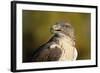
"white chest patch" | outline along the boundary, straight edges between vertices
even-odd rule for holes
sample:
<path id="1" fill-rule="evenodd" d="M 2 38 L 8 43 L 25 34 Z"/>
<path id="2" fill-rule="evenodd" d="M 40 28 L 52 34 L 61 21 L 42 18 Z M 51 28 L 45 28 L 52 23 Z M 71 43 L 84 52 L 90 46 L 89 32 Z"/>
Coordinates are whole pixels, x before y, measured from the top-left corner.
<path id="1" fill-rule="evenodd" d="M 59 39 L 60 47 L 61 45 L 62 54 L 59 60 L 63 61 L 70 60 L 68 61 L 72 60 L 76 60 L 77 56 L 77 51 L 75 47 L 73 45 L 74 41 L 73 43 L 72 40 L 68 37 L 69 38 L 63 37 Z"/>

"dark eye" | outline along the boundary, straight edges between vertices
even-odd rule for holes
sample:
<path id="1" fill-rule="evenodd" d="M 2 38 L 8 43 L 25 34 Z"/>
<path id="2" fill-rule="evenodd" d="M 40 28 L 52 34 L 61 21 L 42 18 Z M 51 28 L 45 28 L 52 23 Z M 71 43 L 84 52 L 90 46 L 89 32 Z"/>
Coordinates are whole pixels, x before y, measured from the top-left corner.
<path id="1" fill-rule="evenodd" d="M 68 28 L 72 28 L 72 26 L 71 25 L 67 25 L 64 27 Z"/>

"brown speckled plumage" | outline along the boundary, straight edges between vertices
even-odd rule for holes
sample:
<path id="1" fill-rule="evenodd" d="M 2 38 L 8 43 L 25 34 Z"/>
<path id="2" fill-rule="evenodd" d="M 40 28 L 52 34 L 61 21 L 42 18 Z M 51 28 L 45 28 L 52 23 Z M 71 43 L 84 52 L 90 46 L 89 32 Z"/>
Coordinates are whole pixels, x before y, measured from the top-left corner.
<path id="1" fill-rule="evenodd" d="M 77 56 L 77 51 L 75 47 L 75 43 L 74 39 L 75 41 L 73 26 L 72 28 L 71 24 L 65 22 L 62 22 L 58 23 L 54 25 L 53 26 L 51 29 L 51 30 L 53 34 L 52 38 L 46 43 L 38 48 L 34 53 L 33 60 L 34 62 L 47 61 L 69 61 L 76 60 Z"/>

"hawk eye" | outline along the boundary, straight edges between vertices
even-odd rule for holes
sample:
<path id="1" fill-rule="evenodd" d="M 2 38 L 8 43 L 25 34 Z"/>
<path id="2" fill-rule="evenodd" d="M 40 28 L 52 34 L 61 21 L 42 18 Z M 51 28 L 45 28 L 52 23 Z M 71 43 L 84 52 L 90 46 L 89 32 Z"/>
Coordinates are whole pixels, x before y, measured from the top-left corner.
<path id="1" fill-rule="evenodd" d="M 71 25 L 65 25 L 66 28 L 71 28 Z"/>

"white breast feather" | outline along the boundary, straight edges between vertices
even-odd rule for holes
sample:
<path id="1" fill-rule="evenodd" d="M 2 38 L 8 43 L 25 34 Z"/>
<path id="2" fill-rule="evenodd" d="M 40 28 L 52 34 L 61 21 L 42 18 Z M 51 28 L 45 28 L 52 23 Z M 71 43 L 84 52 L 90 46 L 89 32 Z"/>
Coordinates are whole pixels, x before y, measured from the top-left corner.
<path id="1" fill-rule="evenodd" d="M 72 40 L 68 37 L 66 38 L 67 37 L 63 37 L 59 39 L 60 45 L 62 50 L 62 54 L 60 59 L 58 59 L 62 61 L 69 60 L 76 60 L 77 56 L 77 52 L 76 48 L 71 44 L 73 44 Z"/>

